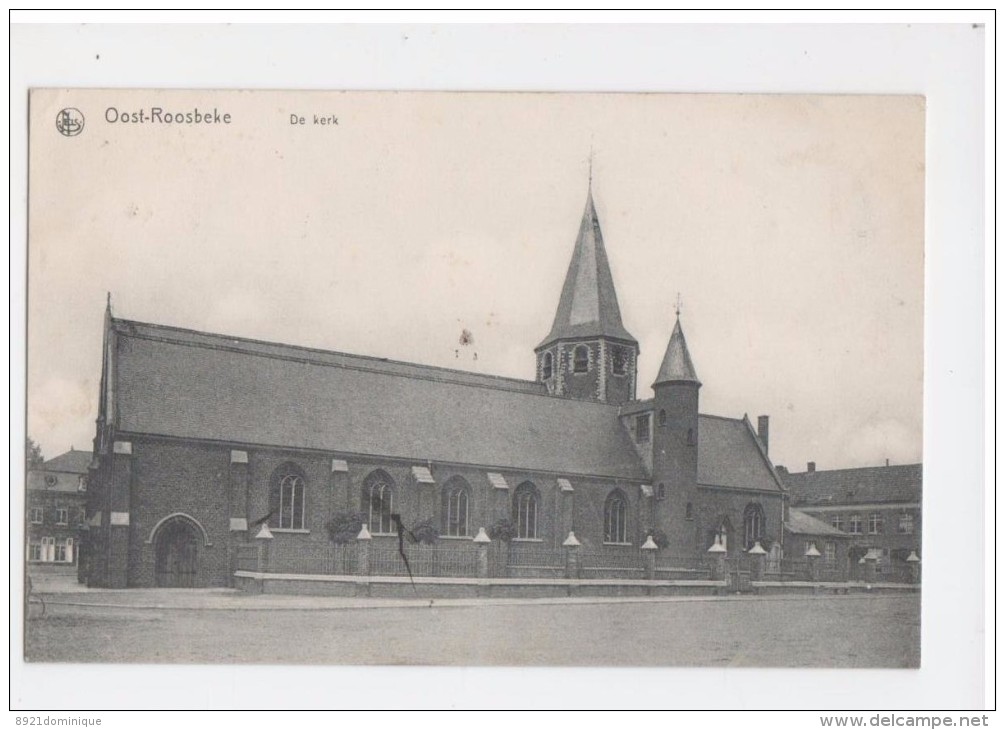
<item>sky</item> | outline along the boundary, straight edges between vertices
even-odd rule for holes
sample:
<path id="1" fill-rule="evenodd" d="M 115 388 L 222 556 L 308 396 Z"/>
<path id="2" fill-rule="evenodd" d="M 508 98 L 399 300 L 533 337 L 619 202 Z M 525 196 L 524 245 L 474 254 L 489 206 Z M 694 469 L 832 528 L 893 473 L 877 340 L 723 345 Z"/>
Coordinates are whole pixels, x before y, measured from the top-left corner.
<path id="1" fill-rule="evenodd" d="M 90 449 L 97 406 L 102 321 L 107 291 L 116 317 L 516 377 L 533 378 L 535 346 L 549 331 L 585 204 L 591 154 L 594 195 L 625 326 L 640 342 L 639 398 L 648 397 L 673 325 L 676 297 L 683 299 L 681 320 L 700 379 L 702 412 L 733 417 L 771 415 L 771 459 L 798 472 L 811 460 L 821 469 L 920 462 L 922 446 L 924 190 L 924 99 L 913 96 L 379 93 L 76 90 L 34 92 L 31 101 L 28 312 L 28 431 L 49 458 L 71 447 Z M 230 125 L 125 124 L 106 120 L 149 109 L 231 113 Z M 64 106 L 82 111 L 85 131 L 73 138 L 59 135 L 54 120 Z M 314 125 L 314 115 L 338 117 L 338 124 Z M 473 346 L 457 346 L 464 329 L 473 333 Z"/>

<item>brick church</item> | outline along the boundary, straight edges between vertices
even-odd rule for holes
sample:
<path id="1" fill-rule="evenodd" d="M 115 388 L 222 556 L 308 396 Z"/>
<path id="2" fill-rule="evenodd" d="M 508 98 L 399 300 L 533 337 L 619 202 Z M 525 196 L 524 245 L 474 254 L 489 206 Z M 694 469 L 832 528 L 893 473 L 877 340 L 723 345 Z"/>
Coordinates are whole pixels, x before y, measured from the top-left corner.
<path id="1" fill-rule="evenodd" d="M 266 523 L 277 544 L 306 551 L 329 543 L 328 525 L 340 514 L 360 513 L 375 541 L 396 541 L 393 514 L 406 524 L 435 524 L 441 545 L 468 543 L 481 529 L 508 520 L 513 543 L 558 549 L 571 531 L 584 547 L 614 553 L 637 550 L 649 535 L 660 534 L 663 554 L 694 560 L 717 542 L 733 557 L 757 542 L 781 551 L 786 493 L 768 457 L 768 419 L 727 418 L 699 413 L 700 382 L 678 314 L 650 397 L 638 399 L 637 364 L 640 343 L 624 327 L 592 193 L 588 197 L 551 330 L 535 350 L 536 378 L 520 380 L 125 320 L 106 310 L 99 409 L 90 478 L 82 571 L 91 586 L 222 586 L 231 583 L 237 551 Z"/>

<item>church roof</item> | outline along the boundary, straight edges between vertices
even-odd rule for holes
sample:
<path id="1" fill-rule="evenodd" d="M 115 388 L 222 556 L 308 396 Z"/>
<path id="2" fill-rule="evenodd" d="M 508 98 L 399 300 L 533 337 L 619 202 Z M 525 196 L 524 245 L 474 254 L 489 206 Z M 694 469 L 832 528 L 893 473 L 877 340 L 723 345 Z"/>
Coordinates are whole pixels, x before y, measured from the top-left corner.
<path id="1" fill-rule="evenodd" d="M 701 414 L 698 423 L 698 484 L 705 486 L 714 486 L 748 490 L 780 492 L 784 490 L 769 460 L 758 443 L 756 435 L 745 418 L 735 419 Z"/>
<path id="2" fill-rule="evenodd" d="M 792 494 L 793 503 L 808 508 L 827 505 L 920 502 L 922 486 L 922 464 L 909 464 L 794 473 L 782 472 L 782 478 Z"/>
<path id="3" fill-rule="evenodd" d="M 642 482 L 651 478 L 621 419 L 623 407 L 547 395 L 538 383 L 123 320 L 109 321 L 114 339 L 110 389 L 115 404 L 113 425 L 122 432 L 204 440 L 224 443 L 323 450 L 338 453 L 463 464 L 505 470 L 546 472 L 563 476 L 595 476 Z M 770 492 L 782 489 L 746 420 L 703 415 L 699 417 L 698 484 Z"/>
<path id="4" fill-rule="evenodd" d="M 189 331 L 114 319 L 117 343 L 113 386 L 119 431 L 235 443 L 289 447 L 562 474 L 646 480 L 646 471 L 619 419 L 617 406 L 545 396 L 535 383 Z"/>
<path id="5" fill-rule="evenodd" d="M 654 385 L 666 382 L 692 382 L 700 384 L 686 342 L 681 326 L 679 317 L 676 322 L 656 380 Z"/>
<path id="6" fill-rule="evenodd" d="M 573 254 L 562 290 L 557 311 L 551 330 L 539 348 L 561 339 L 580 339 L 586 337 L 603 336 L 622 340 L 637 344 L 636 339 L 624 328 L 598 217 L 590 189 L 588 196 Z"/>

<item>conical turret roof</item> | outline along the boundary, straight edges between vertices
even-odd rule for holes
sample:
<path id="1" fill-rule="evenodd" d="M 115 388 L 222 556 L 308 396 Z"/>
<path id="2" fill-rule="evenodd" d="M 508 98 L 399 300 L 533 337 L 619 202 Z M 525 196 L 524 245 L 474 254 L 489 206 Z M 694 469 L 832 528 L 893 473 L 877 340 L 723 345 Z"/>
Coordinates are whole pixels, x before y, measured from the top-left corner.
<path id="1" fill-rule="evenodd" d="M 560 339 L 580 339 L 586 337 L 603 336 L 636 343 L 635 339 L 623 325 L 612 276 L 594 203 L 591 189 L 588 196 L 574 250 L 565 280 L 553 325 L 550 332 L 539 346 L 543 346 Z"/>
<path id="2" fill-rule="evenodd" d="M 653 386 L 667 382 L 692 382 L 700 385 L 686 342 L 678 317 L 674 328 L 656 380 Z"/>

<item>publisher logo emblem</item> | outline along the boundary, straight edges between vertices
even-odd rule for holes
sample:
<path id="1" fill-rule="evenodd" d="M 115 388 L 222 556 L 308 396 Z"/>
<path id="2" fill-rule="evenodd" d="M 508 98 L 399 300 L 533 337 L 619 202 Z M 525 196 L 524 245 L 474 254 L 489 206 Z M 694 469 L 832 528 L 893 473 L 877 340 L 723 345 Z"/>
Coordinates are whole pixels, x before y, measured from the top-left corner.
<path id="1" fill-rule="evenodd" d="M 63 136 L 72 137 L 81 133 L 84 127 L 84 116 L 77 108 L 64 108 L 57 114 L 56 121 L 56 128 Z"/>

